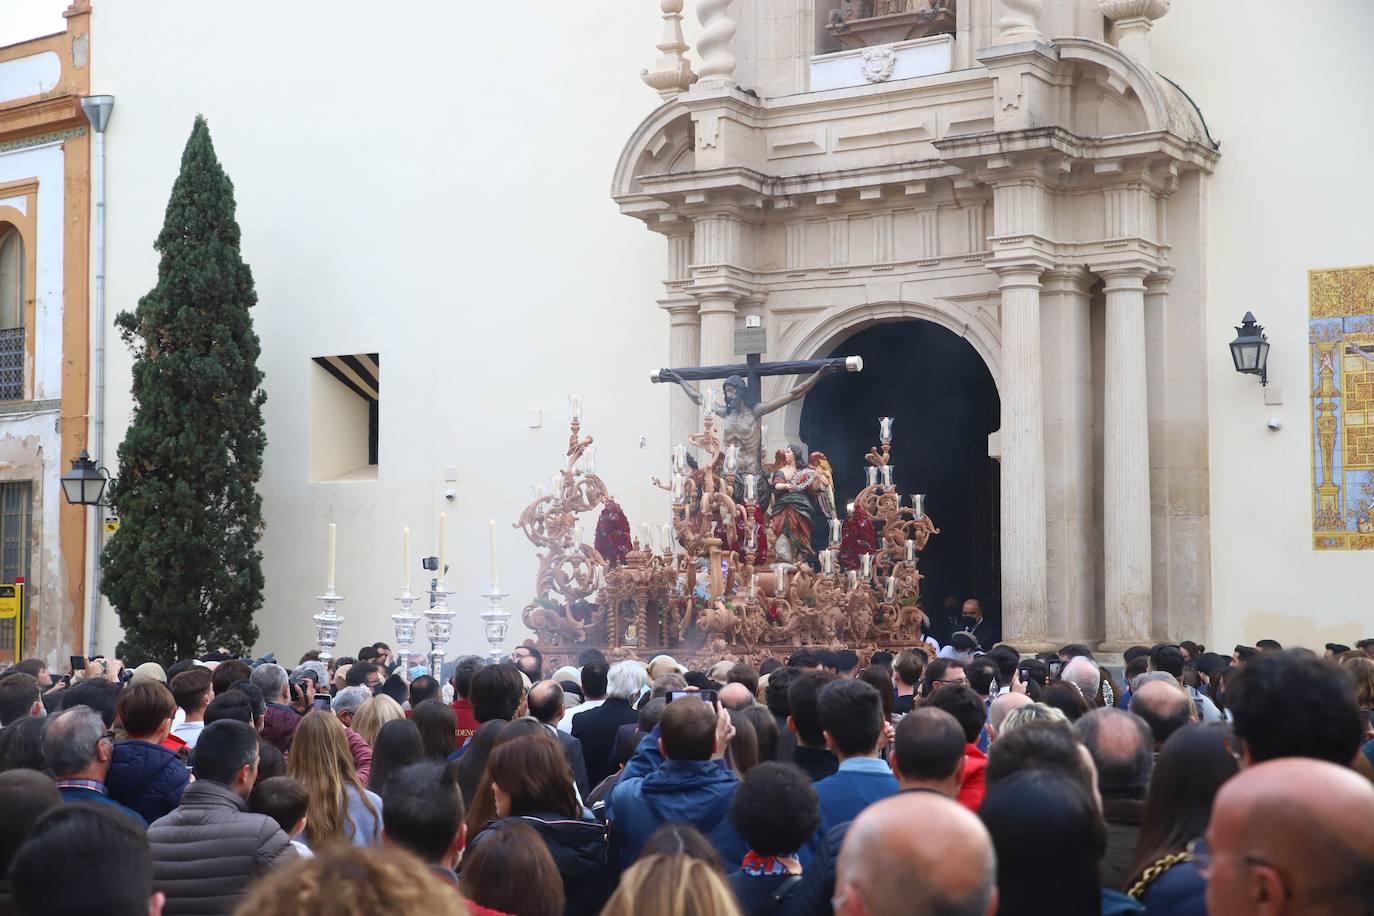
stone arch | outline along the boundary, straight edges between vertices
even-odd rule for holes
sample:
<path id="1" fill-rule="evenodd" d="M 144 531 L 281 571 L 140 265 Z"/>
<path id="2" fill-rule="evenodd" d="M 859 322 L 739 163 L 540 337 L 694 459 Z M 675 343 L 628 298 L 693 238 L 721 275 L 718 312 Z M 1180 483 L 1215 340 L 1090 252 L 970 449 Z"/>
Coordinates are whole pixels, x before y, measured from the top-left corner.
<path id="1" fill-rule="evenodd" d="M 854 333 L 877 324 L 916 319 L 932 322 L 943 327 L 968 341 L 983 361 L 1000 393 L 1002 373 L 1000 331 L 994 319 L 990 320 L 973 307 L 946 301 L 937 304 L 909 301 L 891 301 L 865 304 L 826 313 L 813 322 L 789 329 L 780 335 L 775 358 L 789 360 L 821 358 Z M 799 433 L 804 398 L 786 406 L 781 412 L 781 431 L 788 441 L 800 441 Z"/>
<path id="2" fill-rule="evenodd" d="M 639 194 L 642 190 L 638 179 L 643 176 L 690 171 L 694 166 L 694 129 L 689 112 L 676 100 L 662 105 L 640 123 L 625 144 L 615 170 L 612 182 L 612 197 L 617 200 Z"/>
<path id="3" fill-rule="evenodd" d="M 1137 106 L 1148 130 L 1169 132 L 1188 141 L 1197 142 L 1211 148 L 1215 148 L 1199 109 L 1177 86 L 1153 73 L 1111 45 L 1087 38 L 1055 38 L 1054 43 L 1062 61 L 1080 64 L 1100 72 L 1103 84 L 1116 94 L 1119 100 L 1129 106 Z"/>

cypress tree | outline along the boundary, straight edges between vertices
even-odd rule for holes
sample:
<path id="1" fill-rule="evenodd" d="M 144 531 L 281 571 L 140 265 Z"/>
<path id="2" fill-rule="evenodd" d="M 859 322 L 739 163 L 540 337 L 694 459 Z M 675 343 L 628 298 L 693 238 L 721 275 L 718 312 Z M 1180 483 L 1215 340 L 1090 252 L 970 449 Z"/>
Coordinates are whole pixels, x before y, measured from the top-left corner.
<path id="1" fill-rule="evenodd" d="M 261 347 L 249 313 L 257 299 L 250 267 L 242 260 L 232 184 L 216 157 L 206 120 L 198 116 L 185 148 L 155 248 L 161 255 L 157 283 L 132 312 L 121 312 L 115 323 L 134 356 L 132 376 L 133 418 L 118 451 L 120 470 L 112 501 L 121 523 L 102 553 L 103 591 L 117 609 L 126 636 L 116 652 L 124 659 L 172 661 L 222 646 L 245 652 L 259 634 L 252 617 L 261 604 L 264 581 L 257 543 L 263 526 L 261 500 L 255 486 L 261 475 L 265 436 L 262 408 L 266 398 L 257 361 Z"/>

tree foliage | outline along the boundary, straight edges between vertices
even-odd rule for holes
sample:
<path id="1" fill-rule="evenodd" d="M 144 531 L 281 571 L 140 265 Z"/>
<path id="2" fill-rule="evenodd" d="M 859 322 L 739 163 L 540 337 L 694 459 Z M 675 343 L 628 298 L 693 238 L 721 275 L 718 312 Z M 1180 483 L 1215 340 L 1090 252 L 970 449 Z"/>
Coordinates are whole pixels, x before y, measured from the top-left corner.
<path id="1" fill-rule="evenodd" d="M 220 646 L 246 651 L 259 634 L 252 617 L 262 603 L 264 581 L 258 542 L 263 525 L 261 499 L 255 487 L 261 475 L 265 437 L 262 409 L 266 396 L 257 362 L 261 347 L 249 313 L 257 300 L 250 268 L 242 260 L 232 184 L 216 157 L 206 120 L 197 116 L 154 248 L 161 254 L 157 283 L 132 312 L 121 312 L 115 323 L 133 354 L 133 417 L 119 451 L 119 479 L 112 500 L 122 523 L 102 553 L 103 591 L 117 609 L 126 636 L 117 651 L 123 659 L 172 661 Z"/>

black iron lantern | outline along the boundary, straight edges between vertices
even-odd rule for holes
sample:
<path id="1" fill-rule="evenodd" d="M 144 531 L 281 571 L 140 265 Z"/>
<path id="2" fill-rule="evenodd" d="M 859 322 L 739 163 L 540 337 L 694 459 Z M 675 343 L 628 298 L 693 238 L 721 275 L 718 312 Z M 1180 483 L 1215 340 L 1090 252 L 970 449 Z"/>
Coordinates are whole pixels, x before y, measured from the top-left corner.
<path id="1" fill-rule="evenodd" d="M 1247 311 L 1240 326 L 1236 328 L 1238 337 L 1229 344 L 1236 371 L 1243 374 L 1259 375 L 1262 385 L 1267 385 L 1267 361 L 1270 345 L 1265 335 L 1263 326 L 1257 324 L 1252 312 Z"/>
<path id="2" fill-rule="evenodd" d="M 101 500 L 110 477 L 108 471 L 91 460 L 87 451 L 83 449 L 72 462 L 72 469 L 61 477 L 61 484 L 65 498 L 69 504 L 89 506 L 102 504 Z"/>

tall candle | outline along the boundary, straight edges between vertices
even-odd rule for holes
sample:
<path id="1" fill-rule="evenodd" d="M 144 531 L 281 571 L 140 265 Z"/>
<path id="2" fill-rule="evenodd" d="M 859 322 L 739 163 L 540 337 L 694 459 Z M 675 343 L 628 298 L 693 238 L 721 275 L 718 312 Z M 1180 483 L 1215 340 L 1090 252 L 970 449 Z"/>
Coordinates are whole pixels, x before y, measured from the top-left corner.
<path id="1" fill-rule="evenodd" d="M 498 569 L 496 549 L 496 524 L 494 519 L 489 519 L 490 561 L 491 582 L 493 587 L 499 582 L 498 575 Z"/>
<path id="2" fill-rule="evenodd" d="M 409 527 L 403 527 L 403 580 L 405 588 L 408 592 L 412 584 L 411 575 L 411 568 L 409 559 L 411 550 L 410 545 L 410 531 Z"/>
<path id="3" fill-rule="evenodd" d="M 916 543 L 914 539 L 908 539 L 906 542 L 906 560 L 912 563 L 915 559 L 915 549 Z"/>
<path id="4" fill-rule="evenodd" d="M 440 512 L 438 522 L 438 564 L 437 577 L 441 580 L 445 579 L 446 565 L 445 561 L 446 549 L 446 513 Z"/>
<path id="5" fill-rule="evenodd" d="M 336 524 L 330 523 L 328 527 L 328 545 L 327 576 L 326 583 L 327 589 L 333 589 L 335 585 L 336 547 Z"/>

